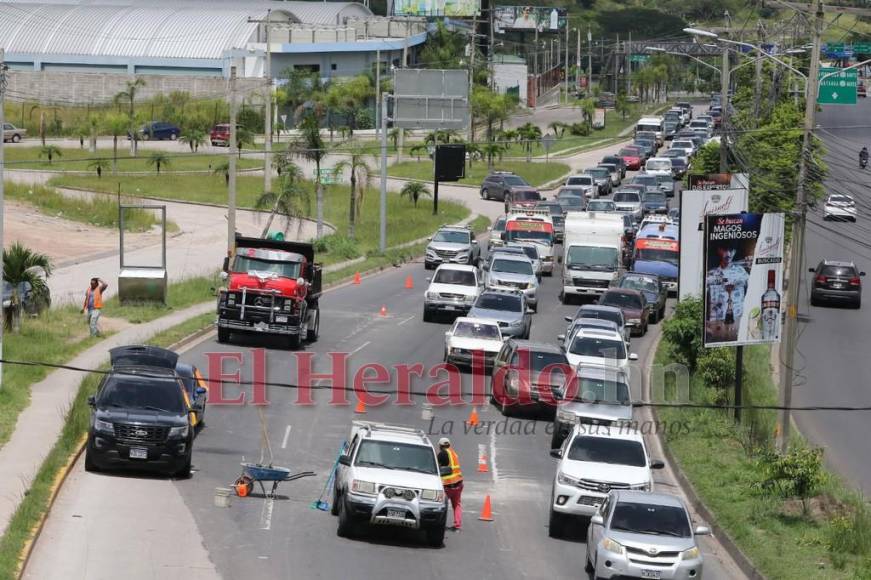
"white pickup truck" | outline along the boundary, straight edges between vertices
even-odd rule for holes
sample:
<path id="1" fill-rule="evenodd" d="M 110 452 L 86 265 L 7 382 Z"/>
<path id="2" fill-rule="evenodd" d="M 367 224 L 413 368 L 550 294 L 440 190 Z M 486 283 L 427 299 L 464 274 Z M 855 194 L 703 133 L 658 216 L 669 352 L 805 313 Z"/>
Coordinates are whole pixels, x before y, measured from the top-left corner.
<path id="1" fill-rule="evenodd" d="M 338 460 L 331 510 L 339 518 L 337 532 L 340 537 L 351 537 L 368 525 L 382 525 L 402 527 L 424 531 L 428 545 L 439 547 L 443 544 L 447 512 L 447 503 L 436 453 L 424 431 L 420 429 L 366 421 L 353 421 L 349 438 Z M 443 469 L 450 473 L 450 466 Z"/>
<path id="2" fill-rule="evenodd" d="M 603 294 L 620 271 L 623 246 L 624 226 L 623 215 L 619 213 L 587 212 L 571 212 L 566 215 L 563 248 L 563 282 L 560 296 L 562 303 L 567 303 L 573 295 L 597 296 Z"/>

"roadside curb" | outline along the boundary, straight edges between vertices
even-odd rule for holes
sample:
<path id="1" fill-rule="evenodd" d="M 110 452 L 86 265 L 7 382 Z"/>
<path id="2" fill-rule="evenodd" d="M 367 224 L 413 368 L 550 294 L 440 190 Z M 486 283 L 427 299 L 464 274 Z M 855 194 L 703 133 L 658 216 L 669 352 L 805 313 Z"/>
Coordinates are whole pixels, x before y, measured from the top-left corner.
<path id="1" fill-rule="evenodd" d="M 657 431 L 654 436 L 658 442 L 665 459 L 670 466 L 679 486 L 686 495 L 693 508 L 705 521 L 710 528 L 717 541 L 729 555 L 741 571 L 751 580 L 766 580 L 765 576 L 760 573 L 753 563 L 720 525 L 713 512 L 709 510 L 684 472 L 679 462 L 672 452 L 662 435 Z M 660 333 L 651 347 L 651 358 L 647 363 L 644 372 L 646 393 L 642 393 L 646 399 L 650 397 L 650 375 L 653 361 L 662 339 L 662 334 Z M 659 415 L 656 408 L 652 406 L 648 408 L 655 425 L 659 423 Z"/>

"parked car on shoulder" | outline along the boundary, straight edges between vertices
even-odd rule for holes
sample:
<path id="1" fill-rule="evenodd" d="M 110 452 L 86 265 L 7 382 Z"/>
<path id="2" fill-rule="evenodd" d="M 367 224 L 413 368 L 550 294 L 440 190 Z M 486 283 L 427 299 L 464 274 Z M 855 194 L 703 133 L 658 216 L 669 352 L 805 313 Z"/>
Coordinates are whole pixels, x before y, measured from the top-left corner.
<path id="1" fill-rule="evenodd" d="M 4 123 L 2 129 L 2 137 L 4 142 L 19 143 L 26 134 L 26 129 L 19 128 L 10 123 Z"/>
<path id="2" fill-rule="evenodd" d="M 177 126 L 171 123 L 165 122 L 154 122 L 144 124 L 136 130 L 136 138 L 139 140 L 177 140 L 181 133 L 181 129 Z M 132 135 L 128 133 L 128 138 L 132 138 Z"/>

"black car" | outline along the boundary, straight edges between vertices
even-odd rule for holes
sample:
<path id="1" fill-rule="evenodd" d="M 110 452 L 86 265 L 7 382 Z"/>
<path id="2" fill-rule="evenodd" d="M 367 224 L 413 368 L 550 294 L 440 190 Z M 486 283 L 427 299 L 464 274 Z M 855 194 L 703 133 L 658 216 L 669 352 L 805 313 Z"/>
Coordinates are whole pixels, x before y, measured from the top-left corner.
<path id="1" fill-rule="evenodd" d="M 665 194 L 661 192 L 652 192 L 648 191 L 642 195 L 642 210 L 645 215 L 651 213 L 667 213 L 669 209 L 667 199 Z"/>
<path id="2" fill-rule="evenodd" d="M 177 477 L 185 477 L 190 473 L 197 412 L 188 398 L 183 379 L 177 371 L 178 355 L 170 350 L 152 346 L 122 346 L 110 350 L 111 372 L 104 377 L 94 396 L 89 397 L 88 402 L 92 409 L 85 456 L 85 469 L 92 472 L 114 467 L 157 469 Z M 205 388 L 197 386 L 194 391 L 197 396 L 205 395 Z"/>
<path id="3" fill-rule="evenodd" d="M 609 155 L 602 158 L 601 164 L 613 164 L 620 168 L 621 174 L 621 178 L 625 177 L 627 169 L 625 162 L 623 157 L 619 155 Z"/>
<path id="4" fill-rule="evenodd" d="M 646 139 L 634 139 L 636 140 L 632 143 L 636 146 L 641 147 L 645 154 L 645 161 L 650 158 L 656 155 L 657 149 L 656 143 L 654 140 Z"/>
<path id="5" fill-rule="evenodd" d="M 171 123 L 165 122 L 152 122 L 141 126 L 136 132 L 137 139 L 142 140 L 177 140 L 181 133 L 181 129 L 177 126 Z M 130 138 L 130 133 L 127 138 Z"/>
<path id="6" fill-rule="evenodd" d="M 672 173 L 675 179 L 682 179 L 686 173 L 688 169 L 688 164 L 685 158 L 676 156 L 667 156 L 670 158 L 672 165 Z"/>
<path id="7" fill-rule="evenodd" d="M 862 288 L 861 277 L 865 277 L 865 272 L 858 270 L 854 263 L 845 261 L 822 260 L 815 269 L 809 269 L 814 276 L 811 294 L 811 305 L 818 306 L 823 302 L 829 301 L 842 302 L 849 302 L 855 308 L 861 308 L 861 294 Z"/>
<path id="8" fill-rule="evenodd" d="M 508 172 L 493 172 L 486 177 L 482 183 L 480 193 L 481 197 L 488 200 L 493 199 L 501 201 L 505 201 L 509 192 L 516 191 L 537 191 L 521 177 L 515 174 Z"/>
<path id="9" fill-rule="evenodd" d="M 658 276 L 651 274 L 635 272 L 626 272 L 612 284 L 614 287 L 632 289 L 640 291 L 650 306 L 650 312 L 649 317 L 650 323 L 655 324 L 664 318 L 665 314 L 668 291 Z"/>

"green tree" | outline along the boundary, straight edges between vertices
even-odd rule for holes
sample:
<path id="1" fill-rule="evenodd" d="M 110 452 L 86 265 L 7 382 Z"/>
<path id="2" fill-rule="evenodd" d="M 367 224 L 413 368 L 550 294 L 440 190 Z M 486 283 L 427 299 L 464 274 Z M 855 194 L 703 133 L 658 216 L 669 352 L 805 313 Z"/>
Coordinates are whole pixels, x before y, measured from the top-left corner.
<path id="1" fill-rule="evenodd" d="M 320 133 L 320 117 L 318 108 L 311 108 L 303 111 L 298 125 L 299 133 L 297 139 L 290 144 L 287 151 L 289 156 L 302 159 L 315 165 L 316 204 L 317 210 L 317 236 L 321 237 L 323 233 L 323 218 L 324 202 L 320 171 L 326 152 L 325 145 Z"/>
<path id="2" fill-rule="evenodd" d="M 532 146 L 539 141 L 542 135 L 541 129 L 533 123 L 528 122 L 517 129 L 519 139 L 523 142 L 525 150 L 527 154 L 527 162 L 531 162 Z"/>
<path id="3" fill-rule="evenodd" d="M 197 152 L 199 147 L 209 141 L 206 132 L 196 127 L 190 127 L 180 136 L 179 140 L 184 143 L 187 143 L 192 153 L 193 152 Z"/>
<path id="4" fill-rule="evenodd" d="M 421 154 L 428 154 L 428 149 L 427 145 L 423 144 L 418 144 L 411 147 L 409 151 L 410 154 L 416 156 L 418 162 L 422 161 L 421 160 Z"/>
<path id="5" fill-rule="evenodd" d="M 369 100 L 374 94 L 374 88 L 368 76 L 364 74 L 352 78 L 334 81 L 329 86 L 326 93 L 326 103 L 331 110 L 334 106 L 342 114 L 349 126 L 349 134 L 352 135 L 358 124 L 358 114 L 366 105 Z"/>
<path id="6" fill-rule="evenodd" d="M 137 135 L 135 123 L 135 100 L 140 88 L 144 87 L 146 83 L 142 77 L 137 77 L 133 80 L 126 81 L 126 88 L 115 95 L 113 99 L 116 104 L 126 103 L 128 106 L 128 128 L 132 135 L 131 142 L 131 155 L 136 155 L 137 151 Z"/>
<path id="7" fill-rule="evenodd" d="M 392 144 L 394 149 L 398 149 L 398 141 L 401 133 L 401 129 L 397 128 L 392 128 L 388 133 L 388 137 Z"/>
<path id="8" fill-rule="evenodd" d="M 417 181 L 408 181 L 402 186 L 400 193 L 400 197 L 406 197 L 413 202 L 414 206 L 417 207 L 418 201 L 421 197 L 431 197 L 431 193 L 428 188 L 423 182 Z"/>
<path id="9" fill-rule="evenodd" d="M 336 172 L 348 169 L 350 182 L 349 195 L 349 216 L 348 235 L 349 239 L 355 239 L 356 227 L 365 195 L 366 190 L 370 183 L 374 170 L 367 162 L 368 155 L 363 148 L 355 148 L 350 151 L 347 159 L 340 161 L 335 167 Z"/>
<path id="10" fill-rule="evenodd" d="M 468 41 L 464 34 L 449 30 L 441 21 L 437 21 L 436 29 L 429 34 L 427 41 L 420 53 L 421 68 L 444 69 L 454 69 L 463 68 L 464 64 L 462 57 L 465 53 L 465 47 Z"/>
<path id="11" fill-rule="evenodd" d="M 236 145 L 238 158 L 241 159 L 241 155 L 243 150 L 246 145 L 253 146 L 254 144 L 254 133 L 248 129 L 242 126 L 239 126 L 236 131 Z"/>
<path id="12" fill-rule="evenodd" d="M 46 157 L 50 166 L 54 157 L 62 157 L 63 153 L 61 149 L 54 145 L 48 145 L 42 146 L 39 154 L 40 158 Z"/>
<path id="13" fill-rule="evenodd" d="M 493 143 L 495 135 L 495 124 L 503 122 L 508 119 L 515 107 L 515 101 L 507 95 L 499 94 L 481 86 L 475 86 L 472 93 L 471 106 L 473 119 L 477 118 L 486 125 L 486 142 L 489 144 Z M 488 166 L 492 166 L 492 155 L 488 155 Z"/>
<path id="14" fill-rule="evenodd" d="M 720 164 L 720 145 L 716 142 L 709 142 L 699 149 L 692 161 L 692 169 L 694 173 L 705 174 L 719 172 Z"/>
<path id="15" fill-rule="evenodd" d="M 162 151 L 153 151 L 150 155 L 147 161 L 148 166 L 155 167 L 157 175 L 160 175 L 161 168 L 165 168 L 169 166 L 171 162 L 170 156 L 166 153 Z"/>
<path id="16" fill-rule="evenodd" d="M 50 259 L 45 255 L 34 251 L 14 241 L 9 248 L 3 250 L 3 280 L 9 283 L 12 290 L 10 300 L 10 316 L 6 321 L 7 327 L 16 332 L 20 331 L 21 315 L 24 307 L 23 298 L 20 293 L 21 286 L 29 283 L 36 302 L 45 307 L 50 301 L 50 293 L 45 279 L 51 275 L 52 269 Z"/>
<path id="17" fill-rule="evenodd" d="M 107 164 L 106 159 L 99 158 L 89 163 L 88 167 L 94 170 L 97 174 L 98 178 L 102 177 L 103 170 L 106 168 Z"/>
<path id="18" fill-rule="evenodd" d="M 117 174 L 118 146 L 118 137 L 126 133 L 129 125 L 127 117 L 121 114 L 115 113 L 109 113 L 104 120 L 104 130 L 113 137 L 113 155 L 112 170 L 113 174 Z"/>
<path id="19" fill-rule="evenodd" d="M 225 179 L 225 185 L 229 186 L 230 170 L 230 164 L 228 159 L 224 159 L 212 167 L 212 175 L 223 175 Z"/>
<path id="20" fill-rule="evenodd" d="M 702 321 L 703 309 L 703 304 L 701 300 L 693 298 L 686 298 L 677 303 L 673 316 L 663 322 L 662 331 L 663 338 L 669 342 L 676 362 L 685 365 L 691 372 L 695 371 L 698 359 L 704 351 L 702 333 L 703 325 Z"/>
<path id="21" fill-rule="evenodd" d="M 615 110 L 619 115 L 620 113 L 624 121 L 631 109 L 631 106 L 625 94 L 621 94 L 616 97 L 615 104 Z"/>
<path id="22" fill-rule="evenodd" d="M 584 121 L 591 130 L 592 128 L 597 102 L 596 98 L 588 97 L 581 100 L 579 104 L 583 117 Z"/>
<path id="23" fill-rule="evenodd" d="M 302 171 L 298 166 L 287 161 L 283 166 L 278 182 L 278 192 L 267 191 L 261 194 L 255 202 L 255 207 L 261 210 L 270 209 L 269 216 L 260 236 L 265 238 L 268 234 L 276 214 L 284 217 L 287 224 L 293 219 L 299 219 L 310 214 L 311 199 L 308 191 L 304 186 L 304 181 Z"/>

